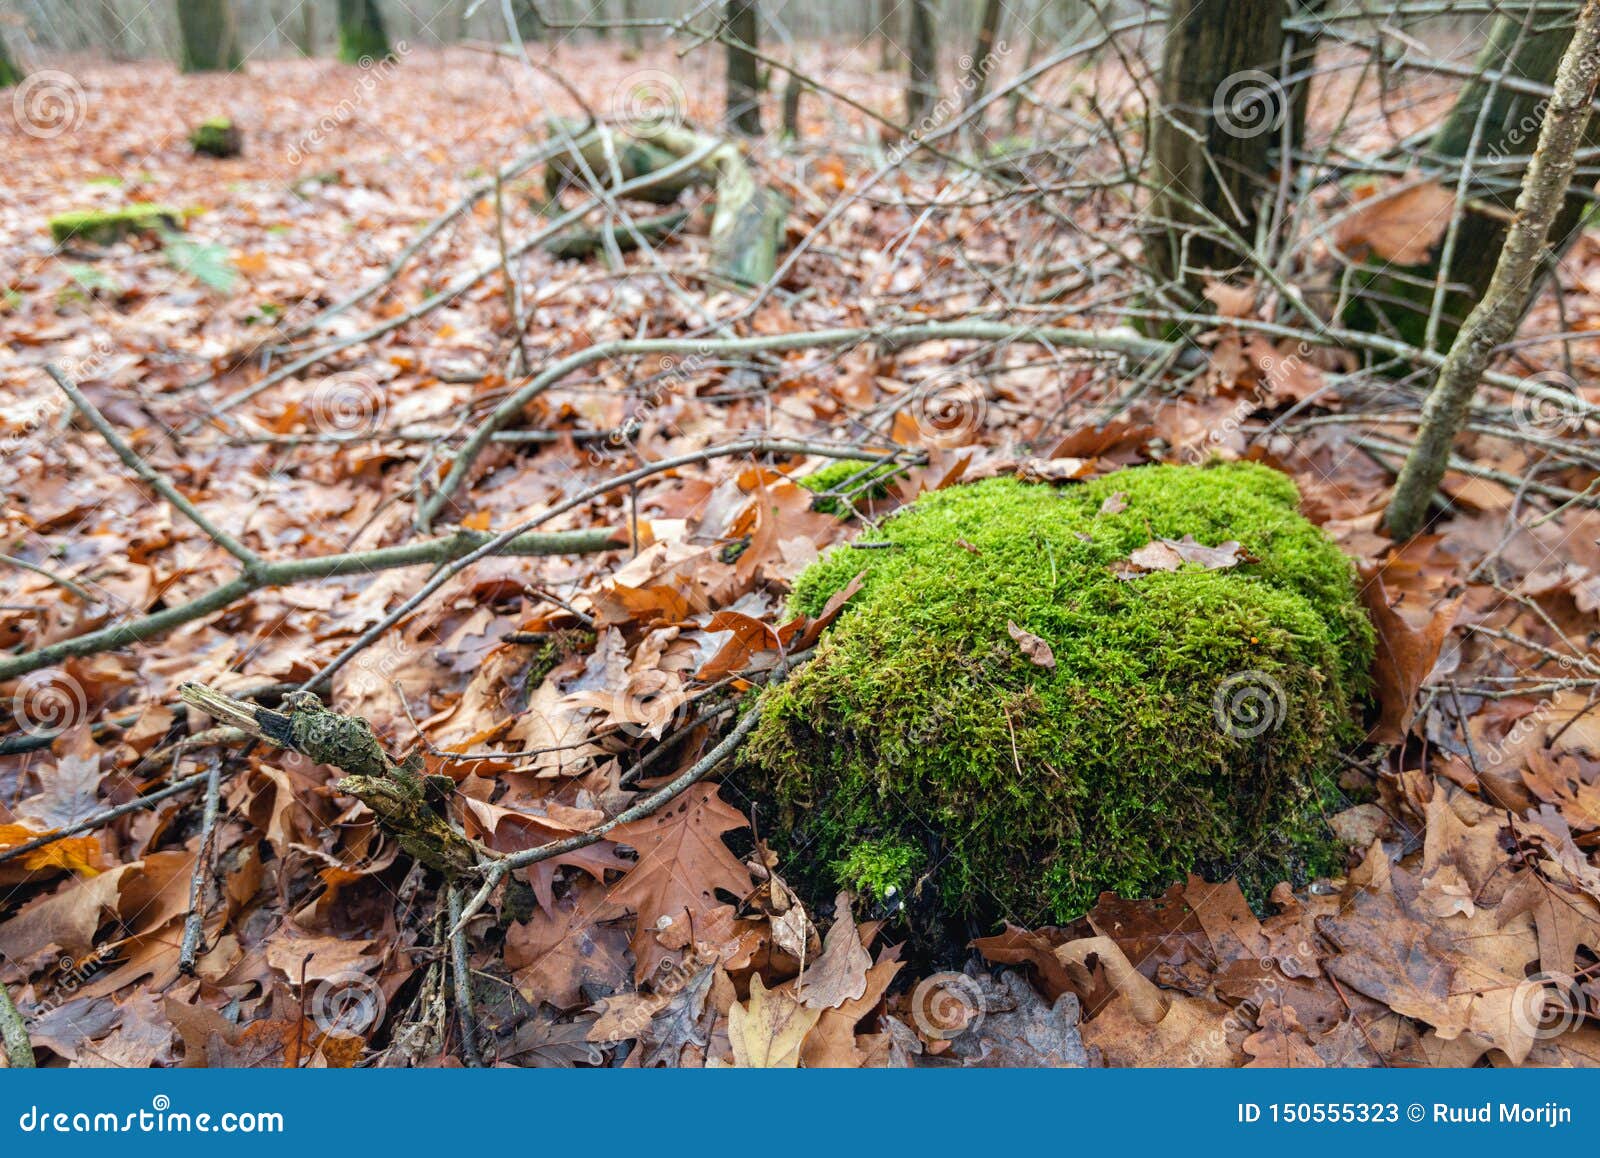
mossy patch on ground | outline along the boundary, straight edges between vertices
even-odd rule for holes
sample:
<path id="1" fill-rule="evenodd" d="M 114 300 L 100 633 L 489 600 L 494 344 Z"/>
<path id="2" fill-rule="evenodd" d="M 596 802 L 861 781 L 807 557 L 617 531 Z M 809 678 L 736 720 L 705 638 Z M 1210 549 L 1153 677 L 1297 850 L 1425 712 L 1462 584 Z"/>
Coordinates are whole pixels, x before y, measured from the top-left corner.
<path id="1" fill-rule="evenodd" d="M 226 116 L 206 120 L 193 129 L 188 138 L 195 153 L 219 159 L 235 157 L 242 152 L 242 135 L 236 126 Z"/>
<path id="2" fill-rule="evenodd" d="M 894 463 L 873 463 L 854 460 L 839 460 L 795 482 L 819 496 L 812 502 L 812 510 L 847 518 L 859 513 L 872 515 L 874 506 L 889 496 L 891 483 L 904 469 Z"/>
<path id="3" fill-rule="evenodd" d="M 1297 511 L 1298 493 L 1287 477 L 1255 464 L 1138 468 L 1065 489 L 1000 478 L 928 494 L 872 534 L 893 548 L 839 548 L 800 576 L 794 608 L 812 614 L 861 571 L 865 582 L 810 664 L 764 696 L 763 717 L 743 757 L 752 787 L 778 807 L 775 833 L 793 875 L 821 890 L 840 882 L 870 890 L 877 880 L 931 890 L 941 913 L 1034 922 L 1075 918 L 1105 889 L 1133 896 L 1160 889 L 1196 867 L 1256 877 L 1302 876 L 1328 851 L 1313 780 L 1340 745 L 1356 738 L 1355 712 L 1366 691 L 1373 640 L 1348 559 Z M 1184 568 L 1119 579 L 1117 564 L 1153 539 L 1188 536 L 1210 546 L 1237 539 L 1254 560 L 1226 569 Z M 1054 668 L 1030 663 L 1008 625 L 1045 639 L 1053 652 Z"/>
<path id="4" fill-rule="evenodd" d="M 109 244 L 128 236 L 153 234 L 182 228 L 184 215 L 180 210 L 159 204 L 136 203 L 115 209 L 74 211 L 50 218 L 49 226 L 53 239 L 59 244 L 71 241 L 82 241 L 99 245 Z"/>

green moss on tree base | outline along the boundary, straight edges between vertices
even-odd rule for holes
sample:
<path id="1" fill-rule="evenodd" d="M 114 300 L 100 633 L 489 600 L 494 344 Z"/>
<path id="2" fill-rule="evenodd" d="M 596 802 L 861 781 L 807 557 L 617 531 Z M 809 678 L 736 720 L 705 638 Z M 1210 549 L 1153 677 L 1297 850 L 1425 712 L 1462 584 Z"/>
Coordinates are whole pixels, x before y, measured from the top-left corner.
<path id="1" fill-rule="evenodd" d="M 763 717 L 744 755 L 754 787 L 778 806 L 777 842 L 791 853 L 790 870 L 822 889 L 838 881 L 860 886 L 889 865 L 885 849 L 915 848 L 919 875 L 947 915 L 1005 916 L 1024 923 L 1077 917 L 1107 888 L 1132 896 L 1158 889 L 1197 867 L 1302 876 L 1328 862 L 1312 777 L 1356 733 L 1353 715 L 1366 690 L 1373 640 L 1348 559 L 1297 511 L 1298 492 L 1286 477 L 1254 464 L 1205 468 L 1166 466 L 1123 471 L 1089 484 L 1060 489 L 1000 478 L 925 495 L 872 534 L 897 549 L 838 549 L 808 570 L 796 584 L 795 609 L 812 613 L 863 570 L 865 583 L 808 666 L 765 695 Z M 1156 536 L 1214 545 L 1237 539 L 1256 560 L 1229 569 L 1185 568 L 1119 579 L 1116 565 Z M 1043 638 L 1053 651 L 1053 669 L 1029 662 L 1007 624 Z"/>
<path id="2" fill-rule="evenodd" d="M 193 150 L 198 154 L 220 159 L 238 156 L 242 150 L 242 134 L 227 117 L 211 118 L 197 126 L 191 133 L 189 139 Z"/>
<path id="3" fill-rule="evenodd" d="M 58 244 L 70 241 L 81 241 L 103 245 L 131 235 L 153 234 L 182 228 L 184 214 L 180 210 L 157 204 L 137 203 L 113 210 L 68 212 L 52 218 L 49 223 L 52 237 Z"/>

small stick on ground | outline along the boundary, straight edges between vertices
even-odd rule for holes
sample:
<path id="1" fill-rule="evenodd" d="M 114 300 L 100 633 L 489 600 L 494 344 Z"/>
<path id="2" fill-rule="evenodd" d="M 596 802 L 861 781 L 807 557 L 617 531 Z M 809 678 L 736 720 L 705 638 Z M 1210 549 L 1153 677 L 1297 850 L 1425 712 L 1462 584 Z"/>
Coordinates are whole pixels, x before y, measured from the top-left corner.
<path id="1" fill-rule="evenodd" d="M 447 893 L 451 925 L 450 946 L 455 1002 L 462 1043 L 462 1058 L 470 1068 L 482 1068 L 484 1064 L 477 1043 L 477 1025 L 471 989 L 470 961 L 465 929 L 466 920 L 463 916 L 462 890 L 452 885 Z"/>
<path id="2" fill-rule="evenodd" d="M 196 959 L 202 946 L 208 886 L 214 868 L 216 832 L 220 809 L 219 805 L 222 758 L 213 756 L 206 774 L 206 792 L 200 844 L 191 878 L 188 915 L 186 916 L 178 966 L 181 973 L 187 976 L 194 976 Z"/>

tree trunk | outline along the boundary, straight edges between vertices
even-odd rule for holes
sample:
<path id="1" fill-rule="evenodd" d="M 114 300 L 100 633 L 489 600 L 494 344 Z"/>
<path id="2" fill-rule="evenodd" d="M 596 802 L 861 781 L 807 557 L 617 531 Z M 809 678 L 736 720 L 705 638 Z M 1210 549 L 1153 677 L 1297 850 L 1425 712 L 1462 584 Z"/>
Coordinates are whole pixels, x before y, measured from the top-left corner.
<path id="1" fill-rule="evenodd" d="M 123 61 L 129 59 L 126 46 L 125 27 L 116 6 L 115 0 L 98 0 L 96 7 L 106 50 L 111 59 L 115 61 Z"/>
<path id="2" fill-rule="evenodd" d="M 1245 264 L 1240 247 L 1216 235 L 1216 221 L 1250 244 L 1254 239 L 1259 194 L 1270 185 L 1269 157 L 1285 113 L 1283 92 L 1277 81 L 1283 43 L 1281 0 L 1175 0 L 1169 7 L 1157 109 L 1152 114 L 1150 131 L 1153 193 L 1144 245 L 1145 258 L 1160 283 L 1180 283 L 1197 295 L 1207 280 L 1227 277 Z"/>
<path id="3" fill-rule="evenodd" d="M 1003 10 L 1001 0 L 985 0 L 970 65 L 967 70 L 964 85 L 966 89 L 966 103 L 969 108 L 983 99 L 987 86 L 989 75 L 995 65 L 994 52 Z"/>
<path id="4" fill-rule="evenodd" d="M 933 0 L 911 0 L 908 42 L 909 67 L 906 100 L 906 120 L 908 132 L 915 134 L 929 126 L 922 124 L 932 113 L 938 98 L 937 85 L 937 47 Z"/>
<path id="5" fill-rule="evenodd" d="M 729 41 L 727 48 L 727 85 L 726 122 L 731 130 L 749 136 L 758 136 L 761 131 L 758 61 L 746 48 L 758 48 L 759 26 L 758 0 L 727 0 L 725 12 L 725 31 Z"/>
<path id="6" fill-rule="evenodd" d="M 1284 76 L 1290 119 L 1288 137 L 1291 148 L 1303 148 L 1310 104 L 1312 79 L 1322 27 L 1320 17 L 1327 4 L 1327 0 L 1290 0 L 1290 10 L 1297 18 L 1316 21 L 1315 27 L 1290 31 L 1285 34 L 1287 65 Z M 1282 140 L 1281 136 L 1275 135 L 1274 144 Z"/>
<path id="7" fill-rule="evenodd" d="M 1396 538 L 1408 538 L 1421 530 L 1448 463 L 1453 441 L 1468 413 L 1475 391 L 1496 350 L 1513 336 L 1528 305 L 1545 247 L 1570 200 L 1567 196 L 1576 167 L 1575 156 L 1591 122 L 1591 105 L 1600 75 L 1600 0 L 1587 0 L 1570 33 L 1525 181 L 1514 203 L 1513 216 L 1483 297 L 1469 314 L 1425 404 L 1417 440 L 1400 473 L 1393 499 L 1385 515 L 1385 526 Z"/>
<path id="8" fill-rule="evenodd" d="M 878 71 L 887 72 L 893 69 L 893 56 L 896 47 L 893 22 L 900 9 L 895 0 L 876 0 L 875 11 L 879 44 Z"/>
<path id="9" fill-rule="evenodd" d="M 379 61 L 389 55 L 390 48 L 383 20 L 375 0 L 339 0 L 337 10 L 339 38 L 338 57 L 342 62 L 352 64 Z"/>
<path id="10" fill-rule="evenodd" d="M 1447 287 L 1433 344 L 1450 349 L 1465 318 L 1486 292 L 1511 225 L 1511 212 L 1527 169 L 1496 167 L 1493 187 L 1475 177 L 1470 183 L 1447 269 L 1443 267 L 1446 245 L 1441 241 L 1426 264 L 1388 270 L 1397 276 L 1375 275 L 1367 279 L 1365 292 L 1345 316 L 1351 327 L 1391 332 L 1414 346 L 1428 344 L 1428 321 L 1440 279 Z M 1466 83 L 1449 114 L 1436 130 L 1428 146 L 1433 157 L 1447 162 L 1473 153 L 1474 162 L 1529 155 L 1547 106 L 1546 98 L 1492 86 L 1485 78 Z M 1475 67 L 1545 84 L 1552 84 L 1573 34 L 1573 23 L 1560 13 L 1536 7 L 1497 17 Z M 1576 239 L 1595 180 L 1592 168 L 1576 183 L 1552 222 L 1547 242 L 1552 259 L 1558 259 Z M 1585 145 L 1600 143 L 1600 125 L 1591 122 Z"/>
<path id="11" fill-rule="evenodd" d="M 623 32 L 625 46 L 630 53 L 636 55 L 643 50 L 643 29 L 631 22 L 639 20 L 638 0 L 623 0 L 622 7 L 624 21 L 628 22 Z"/>
<path id="12" fill-rule="evenodd" d="M 545 32 L 544 24 L 532 0 L 517 0 L 513 7 L 517 37 L 524 43 L 535 43 L 542 40 Z"/>
<path id="13" fill-rule="evenodd" d="M 25 74 L 16 64 L 11 54 L 2 30 L 0 32 L 0 88 L 11 87 L 23 79 Z"/>
<path id="14" fill-rule="evenodd" d="M 180 66 L 183 72 L 230 71 L 239 67 L 242 61 L 238 44 L 236 20 L 230 0 L 176 0 L 181 44 Z"/>

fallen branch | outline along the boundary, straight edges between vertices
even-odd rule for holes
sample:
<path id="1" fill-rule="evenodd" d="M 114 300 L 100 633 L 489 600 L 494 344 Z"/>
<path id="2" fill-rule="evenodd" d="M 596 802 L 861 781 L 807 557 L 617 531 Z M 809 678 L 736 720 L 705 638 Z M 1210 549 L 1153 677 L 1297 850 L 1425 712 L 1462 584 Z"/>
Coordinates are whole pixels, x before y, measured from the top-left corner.
<path id="1" fill-rule="evenodd" d="M 1023 342 L 1106 352 L 1144 361 L 1172 356 L 1174 345 L 1123 329 L 1102 331 L 971 321 L 897 326 L 880 329 L 850 328 L 729 339 L 691 338 L 630 339 L 597 343 L 553 363 L 508 395 L 479 425 L 452 458 L 450 469 L 438 489 L 418 502 L 416 523 L 425 533 L 444 506 L 463 483 L 474 462 L 497 432 L 518 419 L 529 402 L 569 375 L 596 362 L 632 355 L 677 354 L 717 357 L 808 349 L 824 349 L 874 342 L 888 350 L 940 340 Z"/>
<path id="2" fill-rule="evenodd" d="M 599 229 L 583 229 L 564 234 L 545 243 L 544 249 L 553 256 L 565 260 L 579 260 L 591 257 L 613 245 L 618 252 L 629 252 L 639 247 L 642 241 L 657 242 L 670 237 L 688 218 L 687 212 L 679 211 L 660 216 L 638 220 L 631 232 L 612 224 Z"/>
<path id="3" fill-rule="evenodd" d="M 178 693 L 185 703 L 266 743 L 296 752 L 346 773 L 335 789 L 364 803 L 407 854 L 451 879 L 470 871 L 480 860 L 496 856 L 452 827 L 441 805 L 455 785 L 449 777 L 425 776 L 420 754 L 398 764 L 386 754 L 365 719 L 330 711 L 314 694 L 295 692 L 285 699 L 286 714 L 235 699 L 201 685 L 182 684 Z"/>
<path id="4" fill-rule="evenodd" d="M 444 564 L 469 556 L 487 544 L 499 543 L 494 553 L 521 556 L 570 555 L 604 552 L 626 546 L 630 539 L 625 531 L 605 529 L 524 535 L 503 540 L 487 532 L 466 531 L 406 545 L 299 560 L 260 563 L 232 580 L 188 602 L 139 618 L 105 627 L 16 656 L 0 659 L 0 682 L 52 665 L 66 658 L 89 655 L 161 636 L 177 627 L 225 609 L 255 591 L 302 582 L 411 566 Z"/>
<path id="5" fill-rule="evenodd" d="M 484 878 L 483 883 L 454 920 L 453 935 L 484 907 L 495 888 L 511 871 L 578 850 L 598 842 L 616 827 L 648 817 L 706 776 L 734 753 L 759 720 L 759 707 L 752 707 L 729 734 L 714 749 L 675 779 L 615 816 L 581 833 L 487 862 L 481 869 Z"/>

